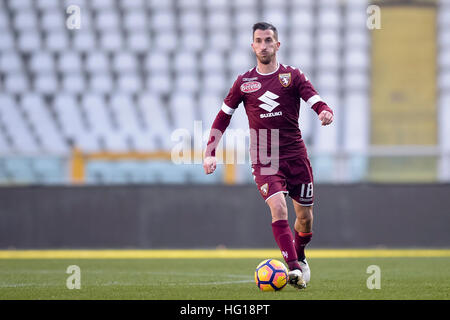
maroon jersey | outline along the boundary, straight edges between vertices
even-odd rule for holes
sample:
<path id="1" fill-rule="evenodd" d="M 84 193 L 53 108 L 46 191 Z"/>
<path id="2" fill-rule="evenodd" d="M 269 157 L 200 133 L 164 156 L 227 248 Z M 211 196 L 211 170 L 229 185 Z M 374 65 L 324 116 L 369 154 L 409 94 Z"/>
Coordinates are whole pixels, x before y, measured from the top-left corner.
<path id="1" fill-rule="evenodd" d="M 300 98 L 302 99 L 319 114 L 323 110 L 332 111 L 322 100 L 308 79 L 300 70 L 290 66 L 280 64 L 274 72 L 267 74 L 260 74 L 255 67 L 243 74 L 238 76 L 222 105 L 222 111 L 231 116 L 242 101 L 249 120 L 250 133 L 250 150 L 252 163 L 268 163 L 267 159 L 262 159 L 266 154 L 271 160 L 276 158 L 283 160 L 307 156 L 306 148 L 299 127 Z"/>

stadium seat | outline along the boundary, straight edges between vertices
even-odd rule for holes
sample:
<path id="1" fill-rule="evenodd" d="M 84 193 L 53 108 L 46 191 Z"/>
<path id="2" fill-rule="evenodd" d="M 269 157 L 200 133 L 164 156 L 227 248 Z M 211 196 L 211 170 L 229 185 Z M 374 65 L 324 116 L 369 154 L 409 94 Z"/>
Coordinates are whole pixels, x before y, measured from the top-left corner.
<path id="1" fill-rule="evenodd" d="M 96 73 L 91 75 L 89 79 L 89 86 L 93 92 L 102 93 L 106 93 L 104 94 L 111 92 L 114 88 L 115 86 L 111 74 L 107 72 L 103 73 Z"/>
<path id="2" fill-rule="evenodd" d="M 336 5 L 336 2 L 332 2 L 328 1 L 326 6 L 323 9 L 319 10 L 317 20 L 318 18 L 318 27 L 323 30 L 336 30 L 340 28 L 341 24 L 341 18 L 339 12 L 337 8 L 332 8 L 331 4 L 335 3 Z"/>
<path id="3" fill-rule="evenodd" d="M 123 49 L 123 45 L 124 43 L 122 35 L 116 30 L 107 29 L 103 31 L 102 31 L 100 35 L 100 44 L 103 49 L 104 50 L 108 52 L 115 52 L 119 51 Z"/>
<path id="4" fill-rule="evenodd" d="M 28 78 L 23 74 L 21 73 L 14 73 L 12 74 L 6 75 L 4 85 L 6 92 L 18 94 L 23 93 L 29 90 L 30 86 Z"/>
<path id="5" fill-rule="evenodd" d="M 75 94 L 80 94 L 84 92 L 87 88 L 86 78 L 84 77 L 82 73 L 71 72 L 73 73 L 68 73 L 63 75 L 61 85 L 64 92 Z"/>
<path id="6" fill-rule="evenodd" d="M 229 68 L 234 71 L 236 72 L 243 73 L 251 68 L 256 64 L 252 56 L 250 51 L 235 51 L 231 52 L 228 60 L 229 62 Z M 251 41 L 252 40 L 249 40 L 249 45 Z"/>
<path id="7" fill-rule="evenodd" d="M 169 72 L 170 68 L 170 61 L 169 56 L 160 51 L 155 50 L 146 55 L 145 61 L 144 63 L 144 67 L 147 72 L 159 72 L 164 73 Z"/>
<path id="8" fill-rule="evenodd" d="M 9 32 L 0 32 L 0 52 L 4 52 L 14 50 L 15 48 L 14 39 L 13 35 Z"/>
<path id="9" fill-rule="evenodd" d="M 200 67 L 202 72 L 205 73 L 223 72 L 225 67 L 224 63 L 225 59 L 224 55 L 220 51 L 214 50 L 209 50 L 204 52 L 203 53 L 201 59 Z"/>
<path id="10" fill-rule="evenodd" d="M 175 0 L 167 0 L 163 1 L 157 0 L 146 0 L 148 1 L 148 5 L 152 10 L 165 9 L 174 9 L 174 4 Z M 198 2 L 198 0 L 192 0 L 192 4 L 193 3 Z M 191 2 L 190 0 L 180 0 L 185 2 L 187 1 Z"/>
<path id="11" fill-rule="evenodd" d="M 151 42 L 150 37 L 146 31 L 137 31 L 128 35 L 126 45 L 128 49 L 132 52 L 137 54 L 142 53 L 146 53 L 150 50 L 151 44 Z"/>
<path id="12" fill-rule="evenodd" d="M 132 72 L 137 71 L 138 65 L 137 59 L 136 58 L 133 54 L 129 52 L 124 51 L 122 52 L 118 52 L 113 55 L 112 62 L 112 67 L 113 71 L 120 73 L 127 72 Z"/>
<path id="13" fill-rule="evenodd" d="M 338 51 L 340 48 L 342 41 L 340 34 L 338 33 L 339 29 L 333 30 L 328 30 L 321 32 L 319 32 L 317 39 L 317 43 L 318 49 L 319 51 L 323 50 L 327 50 Z"/>
<path id="14" fill-rule="evenodd" d="M 136 10 L 145 10 L 146 6 L 145 3 L 147 2 L 144 0 L 136 0 L 132 1 L 124 0 L 120 0 L 119 3 L 120 8 L 127 11 Z"/>
<path id="15" fill-rule="evenodd" d="M 0 131 L 0 155 L 4 155 L 12 153 L 12 150 L 10 145 L 5 134 L 3 134 L 5 133 Z M 0 168 L 0 184 L 1 184 L 4 177 L 2 170 Z"/>
<path id="16" fill-rule="evenodd" d="M 190 9 L 181 11 L 179 16 L 177 20 L 178 24 L 181 29 L 182 30 L 186 30 L 188 29 L 195 32 L 200 32 L 204 27 L 204 18 L 202 15 L 201 11 L 195 9 L 193 10 L 188 10 Z"/>
<path id="17" fill-rule="evenodd" d="M 2 53 L 0 53 L 0 72 L 11 73 L 17 73 L 23 71 L 24 66 L 23 65 L 22 57 L 21 56 L 18 52 L 12 51 L 6 51 Z"/>
<path id="18" fill-rule="evenodd" d="M 169 102 L 169 105 L 173 119 L 174 129 L 186 129 L 190 132 L 193 132 L 194 124 L 195 119 L 200 120 L 198 116 L 196 116 L 196 104 L 193 98 L 193 96 L 188 93 L 174 94 Z"/>
<path id="19" fill-rule="evenodd" d="M 171 131 L 169 122 L 165 107 L 161 100 L 160 96 L 153 92 L 149 93 L 143 93 L 138 95 L 138 106 L 141 113 L 146 126 L 151 133 L 157 140 L 156 147 L 165 150 L 170 150 L 171 145 L 170 140 Z"/>
<path id="20" fill-rule="evenodd" d="M 182 74 L 178 74 L 176 78 L 175 79 L 175 90 L 181 93 L 190 93 L 194 94 L 198 92 L 200 88 L 200 80 L 196 72 L 187 73 L 187 72 Z"/>
<path id="21" fill-rule="evenodd" d="M 53 73 L 39 73 L 41 74 L 37 74 L 34 78 L 33 85 L 34 90 L 39 93 L 46 94 L 53 94 L 58 91 L 60 84 L 55 74 Z"/>
<path id="22" fill-rule="evenodd" d="M 154 92 L 158 94 L 167 94 L 171 92 L 174 86 L 174 83 L 170 73 L 157 71 L 158 72 L 151 73 L 148 77 L 147 75 L 146 83 L 146 87 L 150 92 Z"/>
<path id="23" fill-rule="evenodd" d="M 65 51 L 67 52 L 62 52 L 59 56 L 57 63 L 57 67 L 58 71 L 65 73 L 77 73 L 82 71 L 83 69 L 82 61 L 81 56 L 77 52 L 71 51 Z"/>
<path id="24" fill-rule="evenodd" d="M 369 57 L 366 51 L 362 50 L 355 50 L 348 52 L 345 56 L 345 62 L 344 60 L 345 67 L 349 69 L 366 70 L 368 69 L 370 64 Z"/>
<path id="25" fill-rule="evenodd" d="M 97 47 L 97 41 L 95 37 L 94 33 L 91 32 L 82 28 L 84 28 L 83 26 L 80 30 L 75 31 L 77 32 L 73 32 L 73 40 L 72 45 L 74 49 L 80 52 L 86 52 L 95 51 Z"/>
<path id="26" fill-rule="evenodd" d="M 307 31 L 311 30 L 314 26 L 315 21 L 314 20 L 314 16 L 311 8 L 307 7 L 307 8 L 302 7 L 300 8 L 295 8 L 289 14 L 288 20 L 292 30 L 292 33 Z"/>
<path id="27" fill-rule="evenodd" d="M 91 2 L 91 8 L 96 11 L 101 11 L 110 10 L 114 9 L 116 5 L 116 1 L 114 0 L 98 0 Z"/>
<path id="28" fill-rule="evenodd" d="M 34 30 L 35 29 L 29 29 L 31 30 L 24 31 L 19 34 L 19 36 L 17 44 L 18 49 L 19 49 L 24 52 L 29 53 L 35 52 L 41 49 L 42 45 L 41 37 L 38 31 Z"/>
<path id="29" fill-rule="evenodd" d="M 41 26 L 43 30 L 47 32 L 55 30 L 62 30 L 66 27 L 65 22 L 65 18 L 64 11 L 63 11 L 59 8 L 54 8 L 56 9 L 44 11 L 42 15 L 41 22 Z"/>
<path id="30" fill-rule="evenodd" d="M 366 49 L 370 46 L 370 38 L 367 29 L 355 30 L 350 29 L 346 33 L 344 37 L 344 45 L 347 51 Z"/>
<path id="31" fill-rule="evenodd" d="M 22 108 L 40 140 L 43 152 L 53 154 L 67 154 L 68 150 L 66 143 L 62 138 L 51 115 L 50 111 L 47 107 L 41 95 L 33 93 L 29 93 L 22 96 L 21 105 Z"/>
<path id="32" fill-rule="evenodd" d="M 445 91 L 450 91 L 450 68 L 446 69 L 448 70 L 441 70 L 438 76 L 438 85 L 440 90 Z"/>
<path id="33" fill-rule="evenodd" d="M 203 75 L 201 84 L 200 89 L 201 91 L 220 95 L 224 93 L 224 88 L 226 88 L 227 84 L 225 75 L 219 72 L 215 72 L 213 73 L 208 73 Z"/>
<path id="34" fill-rule="evenodd" d="M 369 131 L 365 129 L 369 126 L 369 121 L 370 113 L 368 97 L 366 93 L 362 92 L 351 92 L 344 97 L 343 104 L 344 107 L 340 110 L 344 112 L 343 117 L 344 126 L 342 126 L 343 130 L 343 144 L 344 150 L 349 152 L 356 151 L 361 152 L 365 150 L 369 144 Z"/>
<path id="35" fill-rule="evenodd" d="M 288 27 L 289 26 L 288 21 L 286 18 L 285 11 L 284 9 L 277 6 L 273 7 L 265 7 L 262 14 L 262 19 L 263 21 L 267 21 L 272 24 L 276 27 L 279 33 L 285 31 Z"/>
<path id="36" fill-rule="evenodd" d="M 127 133 L 131 133 L 140 132 L 141 129 L 138 120 L 138 115 L 135 109 L 134 103 L 131 95 L 126 93 L 121 92 L 112 94 L 109 105 L 111 106 L 114 115 L 119 127 L 123 132 Z"/>
<path id="37" fill-rule="evenodd" d="M 247 34 L 249 43 L 249 45 L 251 41 L 251 37 L 249 33 L 243 32 L 244 30 L 248 30 L 248 32 L 251 32 L 253 24 L 257 21 L 258 14 L 253 10 L 251 9 L 243 9 L 238 11 L 237 11 L 233 17 L 233 24 L 235 28 L 235 30 L 240 30 L 240 32 Z"/>
<path id="38" fill-rule="evenodd" d="M 59 124 L 62 129 L 65 138 L 75 138 L 80 135 L 88 131 L 88 127 L 84 123 L 79 105 L 74 95 L 66 93 L 59 93 L 61 94 L 56 94 L 53 103 L 53 109 L 56 113 Z"/>
<path id="39" fill-rule="evenodd" d="M 118 14 L 117 11 L 111 9 L 101 8 L 100 9 L 97 13 L 95 21 L 97 30 L 107 30 L 111 32 L 113 31 L 118 32 L 119 27 L 120 23 L 120 19 Z"/>
<path id="40" fill-rule="evenodd" d="M 219 10 L 216 10 L 209 12 L 206 18 L 207 20 L 206 24 L 206 28 L 212 33 L 220 33 L 224 32 L 230 28 L 231 21 L 231 17 L 229 11 Z"/>
<path id="41" fill-rule="evenodd" d="M 147 26 L 147 19 L 146 12 L 141 9 L 136 9 L 138 10 L 131 10 L 124 12 L 123 25 L 125 29 L 126 30 L 130 32 L 141 31 L 142 31 L 146 30 Z"/>
<path id="42" fill-rule="evenodd" d="M 228 0 L 209 0 L 205 1 L 206 8 L 212 10 L 223 10 L 227 8 L 228 6 Z"/>
<path id="43" fill-rule="evenodd" d="M 69 40 L 68 36 L 66 32 L 62 30 L 58 30 L 56 31 L 49 31 L 46 36 L 44 42 L 45 40 L 45 48 L 51 52 L 62 52 L 69 49 Z"/>
<path id="44" fill-rule="evenodd" d="M 187 29 L 181 34 L 181 38 L 178 41 L 180 45 L 178 46 L 184 51 L 200 52 L 201 51 L 205 48 L 205 38 L 201 33 L 190 30 L 192 29 Z M 172 50 L 176 47 L 171 47 Z"/>
<path id="45" fill-rule="evenodd" d="M 117 81 L 116 88 L 120 88 L 123 92 L 130 93 L 139 93 L 142 88 L 142 83 L 140 77 L 137 73 L 123 73 L 118 75 Z"/>
<path id="46" fill-rule="evenodd" d="M 445 69 L 450 68 L 450 50 L 443 50 L 439 53 L 438 60 L 438 64 L 440 68 Z"/>
<path id="47" fill-rule="evenodd" d="M 61 8 L 61 3 L 60 1 L 46 0 L 36 0 L 35 4 L 37 9 L 44 11 L 56 10 L 60 10 Z"/>
<path id="48" fill-rule="evenodd" d="M 357 71 L 347 70 L 343 77 L 343 83 L 346 90 L 346 92 L 351 92 L 357 90 L 368 90 L 370 85 L 369 81 L 370 81 L 369 77 L 367 73 L 363 71 Z"/>
<path id="49" fill-rule="evenodd" d="M 156 34 L 154 42 L 155 44 L 155 49 L 160 50 L 167 53 L 167 52 L 174 51 L 176 48 L 178 44 L 178 39 L 177 34 L 173 31 L 161 31 Z"/>
<path id="50" fill-rule="evenodd" d="M 13 150 L 16 152 L 35 154 L 39 152 L 39 149 L 35 140 L 19 108 L 12 96 L 4 94 L 0 94 L 0 113 L 2 120 L 2 122 L 13 141 Z"/>
<path id="51" fill-rule="evenodd" d="M 49 53 L 45 51 L 41 51 L 39 52 L 35 52 L 31 55 L 31 59 L 29 64 L 30 70 L 34 73 L 50 73 L 54 71 L 55 69 L 55 60 L 53 56 Z"/>
<path id="52" fill-rule="evenodd" d="M 108 55 L 104 52 L 100 51 L 93 51 L 86 56 L 86 69 L 94 73 L 105 72 L 109 71 L 110 65 L 109 59 Z"/>
<path id="53" fill-rule="evenodd" d="M 207 51 L 207 52 L 212 51 L 219 51 L 223 52 L 228 49 L 232 47 L 233 44 L 232 39 L 232 33 L 225 30 L 218 32 L 211 32 L 208 37 L 207 40 L 208 43 L 207 48 L 215 48 Z"/>
<path id="54" fill-rule="evenodd" d="M 8 30 L 10 26 L 10 18 L 6 10 L 0 10 L 0 30 Z"/>
<path id="55" fill-rule="evenodd" d="M 209 130 L 213 122 L 219 111 L 223 101 L 223 99 L 218 95 L 212 94 L 209 90 L 208 93 L 200 97 L 199 102 L 199 106 L 201 113 L 201 118 L 203 125 L 203 130 Z"/>
<path id="56" fill-rule="evenodd" d="M 327 70 L 321 70 L 318 74 L 315 81 L 315 87 L 316 85 L 318 91 L 320 92 L 324 90 L 329 90 L 333 91 L 338 90 L 340 86 L 341 80 L 337 71 Z"/>
<path id="57" fill-rule="evenodd" d="M 152 11 L 152 15 L 150 21 L 152 29 L 156 32 L 167 31 L 174 31 L 174 30 L 176 26 L 176 19 L 174 11 L 166 9 L 160 9 Z"/>
<path id="58" fill-rule="evenodd" d="M 257 0 L 248 0 L 244 1 L 238 0 L 232 0 L 231 3 L 231 7 L 235 9 L 235 11 L 246 10 L 244 9 L 250 10 L 254 10 L 257 6 Z"/>
<path id="59" fill-rule="evenodd" d="M 341 64 L 339 56 L 339 52 L 335 51 L 319 51 L 317 57 L 317 67 L 320 69 L 327 70 L 337 70 L 340 66 Z"/>
<path id="60" fill-rule="evenodd" d="M 191 52 L 181 51 L 176 53 L 175 52 L 173 67 L 177 70 L 183 70 L 183 73 L 189 73 L 197 71 L 198 66 L 197 65 L 197 58 L 195 54 Z"/>
<path id="61" fill-rule="evenodd" d="M 30 30 L 34 30 L 38 29 L 38 21 L 35 10 L 20 10 L 15 13 L 13 23 L 15 30 L 22 32 Z"/>

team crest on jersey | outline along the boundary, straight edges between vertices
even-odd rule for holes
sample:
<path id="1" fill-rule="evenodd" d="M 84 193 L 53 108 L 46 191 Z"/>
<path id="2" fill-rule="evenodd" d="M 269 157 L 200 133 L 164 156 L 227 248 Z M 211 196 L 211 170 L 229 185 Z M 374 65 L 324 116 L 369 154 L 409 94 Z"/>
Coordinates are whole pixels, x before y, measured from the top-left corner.
<path id="1" fill-rule="evenodd" d="M 245 93 L 249 93 L 254 92 L 260 89 L 261 87 L 261 83 L 257 81 L 249 81 L 251 82 L 246 82 L 241 85 L 240 90 Z"/>
<path id="2" fill-rule="evenodd" d="M 266 196 L 268 193 L 268 184 L 266 183 L 263 185 L 262 185 L 260 189 L 264 196 Z"/>
<path id="3" fill-rule="evenodd" d="M 279 76 L 280 83 L 284 86 L 282 87 L 288 87 L 290 85 L 291 81 L 291 73 L 280 73 Z"/>

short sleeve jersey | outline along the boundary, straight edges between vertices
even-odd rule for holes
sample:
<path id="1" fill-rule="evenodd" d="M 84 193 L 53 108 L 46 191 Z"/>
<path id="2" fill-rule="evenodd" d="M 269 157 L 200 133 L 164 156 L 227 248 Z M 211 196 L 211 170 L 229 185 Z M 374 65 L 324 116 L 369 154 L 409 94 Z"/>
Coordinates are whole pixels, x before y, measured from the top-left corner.
<path id="1" fill-rule="evenodd" d="M 231 115 L 242 101 L 248 118 L 250 130 L 250 152 L 252 156 L 252 163 L 258 163 L 260 153 L 265 151 L 268 156 L 274 157 L 273 152 L 274 148 L 278 148 L 278 158 L 281 160 L 307 156 L 306 148 L 302 138 L 299 126 L 300 99 L 304 100 L 311 107 L 321 99 L 307 77 L 298 69 L 290 66 L 280 64 L 274 72 L 267 74 L 262 74 L 258 72 L 256 67 L 238 76 L 223 103 L 222 110 L 226 113 Z M 274 138 L 273 133 L 277 131 L 278 139 Z"/>

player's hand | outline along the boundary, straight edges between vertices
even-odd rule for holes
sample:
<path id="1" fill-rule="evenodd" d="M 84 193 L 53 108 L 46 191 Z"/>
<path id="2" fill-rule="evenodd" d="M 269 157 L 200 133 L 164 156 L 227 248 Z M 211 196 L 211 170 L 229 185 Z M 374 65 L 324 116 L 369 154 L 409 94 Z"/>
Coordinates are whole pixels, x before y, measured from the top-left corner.
<path id="1" fill-rule="evenodd" d="M 318 117 L 321 122 L 322 122 L 322 126 L 325 126 L 331 124 L 333 121 L 333 114 L 330 112 L 325 110 L 321 112 Z"/>
<path id="2" fill-rule="evenodd" d="M 206 174 L 210 174 L 214 172 L 216 168 L 217 162 L 216 157 L 211 156 L 204 158 L 203 166 Z"/>

